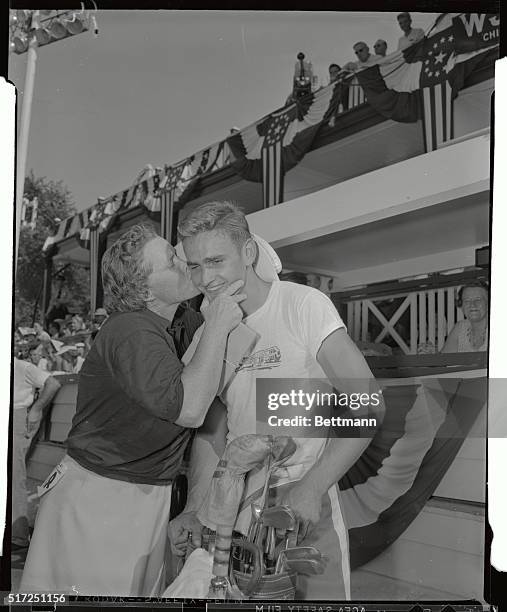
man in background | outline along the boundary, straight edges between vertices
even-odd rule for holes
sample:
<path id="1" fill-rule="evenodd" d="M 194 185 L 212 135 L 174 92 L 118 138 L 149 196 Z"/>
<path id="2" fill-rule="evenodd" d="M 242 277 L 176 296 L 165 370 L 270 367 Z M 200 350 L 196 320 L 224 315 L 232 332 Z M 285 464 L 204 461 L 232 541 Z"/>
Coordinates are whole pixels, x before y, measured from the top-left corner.
<path id="1" fill-rule="evenodd" d="M 410 13 L 406 12 L 402 12 L 397 17 L 399 25 L 404 34 L 400 38 L 398 42 L 398 50 L 403 50 L 415 43 L 423 39 L 425 35 L 423 30 L 420 28 L 412 28 L 412 19 Z"/>
<path id="2" fill-rule="evenodd" d="M 27 361 L 14 358 L 14 385 L 12 418 L 13 422 L 13 447 L 12 482 L 12 549 L 26 548 L 29 544 L 28 505 L 28 498 L 26 478 L 26 455 L 33 437 L 38 430 L 42 419 L 44 408 L 50 403 L 60 387 L 59 382 L 46 371 Z M 35 402 L 34 398 L 37 390 L 39 394 Z"/>
<path id="3" fill-rule="evenodd" d="M 381 57 L 385 57 L 387 53 L 387 43 L 386 41 L 382 39 L 378 39 L 373 45 L 374 51 L 376 55 Z"/>
<path id="4" fill-rule="evenodd" d="M 333 64 L 330 64 L 328 69 L 329 73 L 329 79 L 330 83 L 336 82 L 338 79 L 341 69 L 339 65 L 335 63 L 331 63 Z"/>
<path id="5" fill-rule="evenodd" d="M 353 45 L 353 49 L 355 54 L 357 58 L 357 62 L 349 62 L 344 66 L 344 70 L 352 72 L 357 72 L 357 71 L 370 66 L 375 65 L 381 56 L 371 54 L 368 45 L 363 41 L 359 41 Z"/>

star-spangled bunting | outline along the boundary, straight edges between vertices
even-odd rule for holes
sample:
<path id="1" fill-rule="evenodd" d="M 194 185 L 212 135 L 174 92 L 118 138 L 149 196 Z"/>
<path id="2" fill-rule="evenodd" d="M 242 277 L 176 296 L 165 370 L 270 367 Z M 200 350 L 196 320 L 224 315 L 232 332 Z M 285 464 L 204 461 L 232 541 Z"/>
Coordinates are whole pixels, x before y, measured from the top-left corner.
<path id="1" fill-rule="evenodd" d="M 263 180 L 263 188 L 264 206 L 269 207 L 283 201 L 283 174 L 282 143 L 285 136 L 291 120 L 289 112 L 285 111 L 271 116 L 268 125 L 262 148 Z"/>
<path id="2" fill-rule="evenodd" d="M 483 65 L 488 67 L 498 54 L 498 16 L 471 13 L 455 14 L 449 13 L 440 16 L 426 38 L 403 50 L 389 55 L 379 60 L 376 65 L 363 69 L 357 73 L 357 78 L 366 95 L 368 103 L 384 116 L 396 121 L 414 122 L 421 118 L 426 152 L 433 150 L 454 137 L 454 101 L 468 76 Z"/>
<path id="3" fill-rule="evenodd" d="M 446 13 L 439 17 L 425 39 L 402 51 L 395 52 L 378 61 L 377 65 L 358 71 L 349 85 L 349 91 L 366 96 L 367 102 L 381 114 L 395 121 L 408 122 L 422 121 L 426 150 L 430 151 L 454 137 L 453 102 L 469 74 L 484 67 L 491 68 L 498 53 L 500 20 L 498 15 L 470 13 Z M 115 202 L 116 212 L 135 206 L 144 206 L 150 214 L 159 215 L 165 208 L 163 230 L 166 235 L 170 232 L 167 208 L 184 205 L 200 179 L 215 169 L 226 142 L 232 154 L 231 168 L 245 179 L 263 183 L 264 206 L 271 206 L 283 201 L 283 183 L 286 172 L 296 165 L 310 149 L 318 130 L 336 115 L 341 102 L 341 84 L 331 84 L 260 120 L 237 133 L 167 169 L 169 176 L 163 171 L 146 166 L 131 186 L 107 200 Z M 88 245 L 87 225 L 97 216 L 95 206 L 61 222 L 55 234 L 46 240 L 44 250 L 71 235 L 79 234 L 83 244 Z M 101 219 L 98 232 L 104 231 L 108 221 Z"/>
<path id="4" fill-rule="evenodd" d="M 337 111 L 341 100 L 342 84 L 336 83 L 297 100 L 293 103 L 228 138 L 227 143 L 234 157 L 233 167 L 244 179 L 263 183 L 264 207 L 273 206 L 283 201 L 283 182 L 285 174 L 299 162 L 310 148 L 321 126 L 326 124 Z"/>

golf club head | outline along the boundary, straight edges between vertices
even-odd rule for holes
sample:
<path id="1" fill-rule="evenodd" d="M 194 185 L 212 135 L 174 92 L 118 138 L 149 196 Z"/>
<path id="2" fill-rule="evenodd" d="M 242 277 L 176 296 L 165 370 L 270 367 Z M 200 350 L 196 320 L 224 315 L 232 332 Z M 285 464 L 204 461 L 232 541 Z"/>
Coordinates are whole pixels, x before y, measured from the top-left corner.
<path id="1" fill-rule="evenodd" d="M 295 529 L 297 521 L 294 512 L 287 506 L 273 506 L 267 508 L 262 512 L 261 519 L 264 525 L 280 529 L 291 531 Z"/>
<path id="2" fill-rule="evenodd" d="M 325 565 L 322 561 L 318 561 L 314 559 L 306 559 L 302 558 L 298 559 L 287 559 L 285 555 L 284 556 L 283 568 L 284 567 L 303 575 L 318 575 L 324 573 L 325 569 Z"/>
<path id="3" fill-rule="evenodd" d="M 285 556 L 288 560 L 305 559 L 309 559 L 317 561 L 324 561 L 321 552 L 316 548 L 312 546 L 302 546 L 300 547 L 288 548 L 284 550 Z"/>

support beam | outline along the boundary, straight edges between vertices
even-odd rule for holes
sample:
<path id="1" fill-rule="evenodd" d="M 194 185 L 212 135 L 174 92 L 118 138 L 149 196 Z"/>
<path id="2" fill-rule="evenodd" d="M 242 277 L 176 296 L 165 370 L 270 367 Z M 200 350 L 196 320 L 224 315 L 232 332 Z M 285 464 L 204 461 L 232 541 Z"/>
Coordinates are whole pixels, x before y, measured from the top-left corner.
<path id="1" fill-rule="evenodd" d="M 43 283 L 42 306 L 41 308 L 40 321 L 43 326 L 45 326 L 45 319 L 47 310 L 48 310 L 51 299 L 52 286 L 53 266 L 53 260 L 52 256 L 45 256 L 45 263 Z"/>

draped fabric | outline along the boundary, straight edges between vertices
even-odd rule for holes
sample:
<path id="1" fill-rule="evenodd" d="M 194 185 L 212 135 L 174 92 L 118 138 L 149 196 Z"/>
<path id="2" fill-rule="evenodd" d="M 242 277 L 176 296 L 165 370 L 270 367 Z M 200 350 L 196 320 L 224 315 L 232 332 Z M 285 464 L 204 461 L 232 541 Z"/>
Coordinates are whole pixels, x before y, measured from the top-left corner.
<path id="1" fill-rule="evenodd" d="M 216 169 L 223 151 L 224 141 L 207 148 L 175 165 L 156 169 L 149 165 L 136 177 L 136 182 L 127 189 L 107 198 L 100 198 L 96 205 L 64 220 L 59 224 L 56 234 L 47 238 L 42 251 L 47 251 L 52 245 L 73 235 L 77 235 L 79 243 L 83 248 L 90 249 L 91 230 L 97 229 L 100 235 L 109 230 L 118 213 L 140 206 L 144 207 L 150 217 L 160 220 L 164 237 L 169 235 L 172 225 L 172 212 L 176 205 L 181 206 L 187 201 L 202 176 Z"/>
<path id="2" fill-rule="evenodd" d="M 366 451 L 339 482 L 342 504 L 349 533 L 351 568 L 356 568 L 376 557 L 399 537 L 416 517 L 437 488 L 457 454 L 472 426 L 480 418 L 485 425 L 486 378 L 459 379 L 455 378 L 430 378 L 411 383 L 408 379 L 402 386 L 390 386 L 384 389 L 386 414 L 383 422 Z"/>
<path id="3" fill-rule="evenodd" d="M 454 101 L 468 76 L 483 65 L 490 65 L 498 55 L 499 15 L 464 13 L 462 14 L 442 14 L 425 38 L 405 49 L 386 56 L 375 65 L 359 71 L 356 76 L 369 104 L 385 117 L 399 122 L 413 122 L 422 119 L 426 151 L 434 150 L 441 144 L 453 138 L 454 110 Z"/>
<path id="4" fill-rule="evenodd" d="M 55 235 L 48 237 L 43 247 L 44 251 L 65 238 L 77 234 L 83 247 L 89 248 L 89 230 L 97 225 L 99 233 L 106 232 L 119 212 L 143 205 L 148 214 L 159 220 L 163 214 L 163 233 L 168 234 L 170 212 L 180 209 L 191 197 L 201 178 L 224 165 L 224 144 L 229 146 L 233 160 L 229 167 L 245 180 L 263 183 L 263 202 L 265 207 L 278 204 L 284 200 L 284 176 L 309 152 L 322 126 L 336 123 L 337 116 L 362 104 L 364 99 L 383 116 L 398 122 L 422 122 L 426 152 L 432 150 L 454 137 L 454 100 L 470 74 L 487 66 L 491 67 L 498 56 L 500 20 L 498 15 L 471 13 L 450 13 L 440 15 L 424 39 L 402 51 L 397 51 L 377 60 L 375 64 L 358 71 L 341 82 L 332 83 L 268 115 L 227 138 L 175 164 L 160 169 L 147 165 L 129 188 L 99 201 L 96 205 L 61 222 Z M 349 98 L 348 110 L 343 111 L 343 99 L 345 90 Z"/>
<path id="5" fill-rule="evenodd" d="M 235 159 L 232 165 L 234 170 L 246 180 L 264 183 L 264 207 L 275 205 L 283 200 L 283 176 L 301 160 L 310 148 L 322 124 L 328 122 L 332 115 L 336 113 L 342 97 L 342 83 L 337 83 L 310 94 L 275 112 L 236 134 L 229 137 L 227 142 Z"/>

